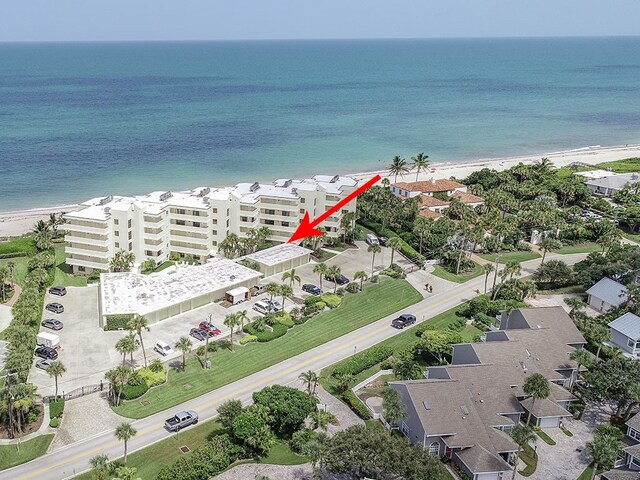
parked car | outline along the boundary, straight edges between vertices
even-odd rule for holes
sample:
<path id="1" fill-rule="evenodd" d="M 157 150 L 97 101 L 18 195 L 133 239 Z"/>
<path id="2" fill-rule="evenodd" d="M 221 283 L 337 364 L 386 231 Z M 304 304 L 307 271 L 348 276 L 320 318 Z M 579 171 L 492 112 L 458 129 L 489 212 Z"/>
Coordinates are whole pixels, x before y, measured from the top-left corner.
<path id="1" fill-rule="evenodd" d="M 379 243 L 380 245 L 385 246 L 387 246 L 386 245 L 388 238 L 383 236 L 379 236 L 381 237 L 378 237 Z"/>
<path id="2" fill-rule="evenodd" d="M 174 351 L 172 347 L 168 344 L 167 343 L 162 341 L 157 341 L 154 347 L 155 351 L 164 356 L 169 355 L 174 353 Z"/>
<path id="3" fill-rule="evenodd" d="M 259 301 L 254 304 L 253 309 L 260 313 L 265 314 L 269 313 L 272 309 L 272 307 L 268 301 Z"/>
<path id="4" fill-rule="evenodd" d="M 279 301 L 275 300 L 266 300 L 267 303 L 271 305 L 271 311 L 273 312 L 277 312 L 282 310 L 283 308 L 282 304 Z"/>
<path id="5" fill-rule="evenodd" d="M 191 336 L 198 340 L 203 341 L 206 339 L 208 335 L 206 331 L 202 329 L 198 328 L 192 328 L 190 331 L 190 336 Z"/>
<path id="6" fill-rule="evenodd" d="M 46 319 L 41 322 L 42 327 L 49 328 L 53 330 L 60 330 L 63 328 L 63 324 L 61 321 L 54 319 Z"/>
<path id="7" fill-rule="evenodd" d="M 333 278 L 325 275 L 325 279 L 331 281 L 333 281 L 339 285 L 344 285 L 348 283 L 349 283 L 350 280 L 344 275 L 341 274 L 341 275 L 334 280 Z"/>
<path id="8" fill-rule="evenodd" d="M 416 316 L 409 314 L 401 314 L 398 318 L 394 319 L 391 324 L 394 328 L 402 329 L 415 323 L 416 321 Z"/>
<path id="9" fill-rule="evenodd" d="M 55 295 L 62 296 L 66 295 L 67 292 L 65 287 L 61 286 L 54 286 L 49 288 L 49 293 Z"/>
<path id="10" fill-rule="evenodd" d="M 58 303 L 50 303 L 46 305 L 45 309 L 49 311 L 54 313 L 59 314 L 64 312 L 64 307 L 62 304 Z"/>
<path id="11" fill-rule="evenodd" d="M 216 336 L 221 334 L 221 330 L 211 323 L 206 321 L 204 321 L 199 323 L 199 329 L 200 329 L 206 332 L 210 336 Z"/>
<path id="12" fill-rule="evenodd" d="M 183 411 L 179 412 L 175 415 L 165 421 L 165 428 L 170 431 L 177 432 L 181 429 L 190 425 L 194 425 L 198 423 L 198 414 L 194 411 L 191 410 L 187 411 Z"/>
<path id="13" fill-rule="evenodd" d="M 319 287 L 313 284 L 305 284 L 302 286 L 302 290 L 309 293 L 313 295 L 319 295 L 323 292 L 322 291 Z"/>
<path id="14" fill-rule="evenodd" d="M 54 360 L 48 359 L 42 359 L 42 358 L 37 360 L 35 366 L 46 371 Z"/>
<path id="15" fill-rule="evenodd" d="M 54 360 L 58 358 L 58 353 L 54 348 L 43 346 L 41 346 L 35 349 L 35 355 L 41 358 Z"/>
<path id="16" fill-rule="evenodd" d="M 366 239 L 366 243 L 370 245 L 379 245 L 379 240 L 377 236 L 373 234 L 367 234 Z"/>

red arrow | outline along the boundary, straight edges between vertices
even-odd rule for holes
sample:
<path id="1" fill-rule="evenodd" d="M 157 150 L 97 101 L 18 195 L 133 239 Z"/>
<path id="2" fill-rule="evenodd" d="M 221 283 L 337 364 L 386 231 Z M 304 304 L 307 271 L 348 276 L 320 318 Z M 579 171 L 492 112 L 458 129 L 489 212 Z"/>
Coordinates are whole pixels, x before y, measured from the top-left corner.
<path id="1" fill-rule="evenodd" d="M 377 175 L 325 212 L 312 222 L 309 219 L 309 213 L 305 212 L 304 216 L 300 224 L 288 241 L 289 243 L 308 237 L 313 236 L 322 235 L 322 232 L 314 228 L 334 213 L 341 209 L 345 205 L 353 200 L 358 196 L 368 189 L 381 179 L 380 175 Z"/>

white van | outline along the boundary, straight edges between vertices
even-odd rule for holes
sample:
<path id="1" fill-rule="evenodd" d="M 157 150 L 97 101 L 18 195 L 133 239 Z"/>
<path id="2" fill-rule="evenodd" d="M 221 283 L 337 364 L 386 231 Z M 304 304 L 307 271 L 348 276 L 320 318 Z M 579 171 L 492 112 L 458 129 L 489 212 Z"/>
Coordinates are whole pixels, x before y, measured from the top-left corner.
<path id="1" fill-rule="evenodd" d="M 271 305 L 266 301 L 259 301 L 254 304 L 253 309 L 260 313 L 265 314 L 269 313 L 272 309 Z"/>
<path id="2" fill-rule="evenodd" d="M 367 234 L 366 239 L 366 243 L 368 243 L 370 245 L 379 245 L 379 240 L 377 236 L 373 234 Z"/>

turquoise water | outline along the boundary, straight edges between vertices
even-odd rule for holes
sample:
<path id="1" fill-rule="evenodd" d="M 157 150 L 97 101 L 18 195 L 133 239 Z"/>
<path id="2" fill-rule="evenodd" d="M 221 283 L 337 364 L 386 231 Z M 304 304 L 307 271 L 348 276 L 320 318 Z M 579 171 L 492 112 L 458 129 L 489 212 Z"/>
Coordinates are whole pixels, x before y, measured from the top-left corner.
<path id="1" fill-rule="evenodd" d="M 424 150 L 437 162 L 548 152 L 597 144 L 608 145 L 640 142 L 640 37 L 629 38 L 358 41 L 53 44 L 0 44 L 0 211 L 70 203 L 105 194 L 145 193 L 154 189 L 175 189 L 319 173 L 352 172 L 381 168 L 396 154 L 407 157 Z"/>

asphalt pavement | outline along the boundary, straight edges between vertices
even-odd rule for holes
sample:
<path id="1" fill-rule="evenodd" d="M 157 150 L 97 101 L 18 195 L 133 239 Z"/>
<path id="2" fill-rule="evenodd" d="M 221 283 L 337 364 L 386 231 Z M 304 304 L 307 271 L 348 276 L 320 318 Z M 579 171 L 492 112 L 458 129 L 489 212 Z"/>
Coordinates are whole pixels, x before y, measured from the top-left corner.
<path id="1" fill-rule="evenodd" d="M 203 422 L 216 416 L 218 405 L 230 399 L 237 399 L 249 403 L 253 392 L 274 384 L 301 386 L 297 376 L 302 372 L 309 370 L 317 371 L 402 332 L 391 327 L 390 322 L 400 313 L 410 313 L 416 316 L 418 324 L 473 298 L 478 290 L 484 289 L 484 274 L 467 282 L 441 292 L 434 292 L 432 296 L 410 307 L 299 355 L 165 411 L 133 422 L 137 435 L 129 441 L 128 452 L 133 452 L 178 433 L 171 434 L 164 429 L 164 420 L 180 410 L 196 410 Z M 123 445 L 114 436 L 114 430 L 108 430 L 62 448 L 22 465 L 0 472 L 0 479 L 25 480 L 58 480 L 70 478 L 89 469 L 89 461 L 93 456 L 105 453 L 113 460 L 123 455 Z M 584 258 L 585 254 L 564 255 L 548 254 L 547 259 L 562 259 L 570 265 Z M 521 276 L 531 275 L 538 267 L 540 259 L 523 262 Z"/>

